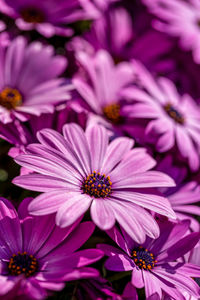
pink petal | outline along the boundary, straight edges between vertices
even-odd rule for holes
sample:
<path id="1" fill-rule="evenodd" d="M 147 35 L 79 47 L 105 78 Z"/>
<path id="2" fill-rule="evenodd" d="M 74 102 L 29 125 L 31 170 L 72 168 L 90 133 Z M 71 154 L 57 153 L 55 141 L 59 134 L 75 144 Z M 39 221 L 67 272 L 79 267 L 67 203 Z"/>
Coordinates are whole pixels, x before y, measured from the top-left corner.
<path id="1" fill-rule="evenodd" d="M 64 203 L 60 206 L 56 215 L 56 224 L 62 228 L 65 227 L 72 225 L 75 221 L 87 211 L 91 204 L 92 200 L 90 197 L 84 194 L 78 193 L 70 193 L 69 191 L 67 198 Z"/>
<path id="2" fill-rule="evenodd" d="M 112 207 L 107 199 L 94 199 L 91 206 L 91 217 L 94 223 L 102 230 L 107 230 L 113 227 L 115 223 L 115 218 L 114 214 L 112 210 Z"/>

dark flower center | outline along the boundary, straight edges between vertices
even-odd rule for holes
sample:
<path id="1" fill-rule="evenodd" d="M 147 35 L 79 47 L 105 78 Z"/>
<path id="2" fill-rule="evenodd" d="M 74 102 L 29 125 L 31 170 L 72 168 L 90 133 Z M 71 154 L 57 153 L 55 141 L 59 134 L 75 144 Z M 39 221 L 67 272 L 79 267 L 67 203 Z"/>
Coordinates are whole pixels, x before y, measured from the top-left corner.
<path id="1" fill-rule="evenodd" d="M 17 276 L 21 274 L 25 274 L 26 277 L 29 277 L 33 275 L 37 272 L 38 268 L 38 263 L 36 259 L 33 255 L 28 255 L 27 252 L 23 252 L 23 253 L 18 252 L 17 254 L 13 254 L 8 263 L 8 268 L 10 275 Z"/>
<path id="2" fill-rule="evenodd" d="M 200 26 L 200 19 L 198 19 L 196 23 L 199 28 Z"/>
<path id="3" fill-rule="evenodd" d="M 135 263 L 140 269 L 149 270 L 153 269 L 155 264 L 157 261 L 155 259 L 153 254 L 146 249 L 144 249 L 141 245 L 140 247 L 133 250 L 133 255 L 132 253 L 133 259 Z"/>
<path id="4" fill-rule="evenodd" d="M 104 107 L 103 110 L 104 116 L 110 121 L 115 124 L 119 124 L 122 120 L 122 118 L 120 114 L 120 104 L 116 103 L 118 104 L 111 104 Z"/>
<path id="5" fill-rule="evenodd" d="M 23 8 L 20 13 L 22 18 L 24 18 L 22 19 L 28 23 L 43 23 L 45 19 L 44 14 L 39 10 L 37 9 L 39 8 L 30 7 L 28 8 Z"/>
<path id="6" fill-rule="evenodd" d="M 0 106 L 2 106 L 8 109 L 14 109 L 16 107 L 21 105 L 22 101 L 22 96 L 17 89 L 12 89 L 14 88 L 5 87 L 0 93 Z"/>
<path id="7" fill-rule="evenodd" d="M 106 174 L 101 175 L 101 174 L 94 171 L 94 172 L 86 177 L 83 182 L 82 185 L 81 189 L 83 192 L 84 193 L 96 198 L 104 198 L 110 195 L 112 190 L 111 191 L 112 182 L 110 181 L 110 177 L 105 175 Z"/>
<path id="8" fill-rule="evenodd" d="M 180 124 L 184 124 L 184 120 L 185 122 L 183 115 L 174 107 L 169 103 L 165 105 L 164 108 L 164 109 L 168 115 L 178 123 Z"/>

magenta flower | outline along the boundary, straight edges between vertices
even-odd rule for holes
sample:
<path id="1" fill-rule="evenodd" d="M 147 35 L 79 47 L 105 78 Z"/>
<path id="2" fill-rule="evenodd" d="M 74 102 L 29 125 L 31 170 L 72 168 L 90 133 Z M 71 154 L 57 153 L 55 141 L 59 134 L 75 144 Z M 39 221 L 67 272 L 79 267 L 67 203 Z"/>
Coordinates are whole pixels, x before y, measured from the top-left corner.
<path id="1" fill-rule="evenodd" d="M 0 116 L 0 121 L 4 123 L 9 123 L 15 118 L 25 122 L 30 114 L 39 116 L 42 113 L 52 113 L 54 109 L 54 105 L 62 101 L 65 101 L 70 98 L 69 91 L 73 85 L 67 84 L 65 78 L 56 78 L 66 69 L 66 58 L 59 56 L 54 56 L 54 52 L 52 46 L 44 46 L 38 42 L 34 42 L 28 45 L 23 37 L 18 37 L 7 46 L 0 44 Z"/>
<path id="2" fill-rule="evenodd" d="M 150 11 L 158 17 L 158 20 L 154 20 L 153 24 L 155 28 L 159 30 L 167 33 L 172 36 L 179 38 L 181 47 L 186 50 L 191 50 L 193 53 L 193 57 L 196 63 L 200 63 L 200 2 L 197 0 L 190 0 L 186 1 L 178 0 L 157 0 L 153 1 L 149 0 L 142 0 L 146 4 Z"/>
<path id="3" fill-rule="evenodd" d="M 129 112 L 132 117 L 140 119 L 150 119 L 146 128 L 146 133 L 149 138 L 151 138 L 156 147 L 159 152 L 166 152 L 176 145 L 181 155 L 189 161 L 190 168 L 194 171 L 198 169 L 199 165 L 200 133 L 200 109 L 189 95 L 180 96 L 172 82 L 165 78 L 158 78 L 156 82 L 151 75 L 140 63 L 135 61 L 134 63 L 137 74 L 140 81 L 140 86 L 134 86 L 126 88 L 123 92 L 124 96 L 136 100 L 136 103 L 125 108 Z"/>
<path id="4" fill-rule="evenodd" d="M 30 202 L 31 198 L 26 198 L 19 206 L 19 216 L 14 208 L 8 200 L 0 198 L 0 256 L 1 261 L 0 282 L 0 296 L 7 298 L 7 295 L 15 293 L 12 299 L 20 298 L 18 299 L 43 299 L 47 297 L 50 291 L 54 291 L 61 290 L 64 286 L 64 282 L 77 279 L 94 277 L 98 276 L 98 272 L 94 269 L 85 266 L 100 259 L 103 255 L 102 251 L 95 249 L 89 249 L 76 251 L 90 236 L 95 228 L 92 222 L 86 222 L 79 224 L 80 219 L 72 226 L 65 229 L 61 229 L 55 225 L 54 216 L 34 217 L 27 214 L 27 206 Z"/>
<path id="5" fill-rule="evenodd" d="M 113 59 L 107 51 L 103 50 L 99 50 L 94 56 L 81 51 L 76 54 L 77 60 L 81 65 L 80 72 L 75 77 L 73 81 L 74 85 L 78 92 L 82 97 L 83 101 L 80 103 L 81 107 L 85 106 L 86 109 L 91 112 L 92 120 L 95 123 L 100 123 L 109 128 L 118 130 L 128 122 L 129 114 L 128 110 L 124 115 L 124 108 L 126 105 L 126 99 L 121 97 L 121 93 L 125 87 L 129 86 L 133 81 L 134 75 L 132 64 L 125 62 L 115 65 Z M 87 76 L 83 76 L 84 73 Z"/>
<path id="6" fill-rule="evenodd" d="M 35 29 L 41 34 L 48 38 L 52 37 L 54 35 L 70 36 L 73 34 L 73 30 L 68 26 L 71 23 L 81 20 L 89 19 L 98 17 L 101 14 L 94 4 L 89 0 L 84 1 L 80 0 L 69 0 L 71 1 L 61 0 L 58 1 L 54 0 L 43 1 L 25 0 L 17 0 L 13 2 L 12 0 L 0 0 L 0 10 L 11 17 L 16 20 L 16 25 L 22 30 L 31 30 Z M 105 3 L 109 2 L 107 0 Z"/>
<path id="7" fill-rule="evenodd" d="M 162 299 L 165 294 L 177 300 L 184 298 L 180 290 L 186 291 L 192 296 L 200 297 L 200 288 L 191 277 L 200 277 L 200 267 L 189 263 L 185 263 L 177 260 L 192 249 L 196 245 L 200 238 L 200 233 L 192 233 L 188 235 L 185 235 L 189 225 L 188 220 L 181 223 L 175 224 L 168 222 L 160 223 L 160 229 L 161 233 L 159 238 L 155 240 L 147 238 L 144 244 L 136 244 L 126 233 L 122 234 L 115 228 L 109 231 L 108 232 L 109 236 L 116 242 L 121 249 L 105 244 L 98 245 L 98 248 L 104 251 L 109 258 L 106 262 L 105 267 L 109 270 L 120 272 L 123 271 L 132 271 L 132 277 L 131 281 L 134 286 L 138 288 L 145 288 L 146 298 L 150 297 L 155 294 L 158 297 L 155 299 Z"/>
<path id="8" fill-rule="evenodd" d="M 169 217 L 175 218 L 175 214 L 171 208 L 167 199 L 159 195 L 150 188 L 165 186 L 174 186 L 173 180 L 163 173 L 149 170 L 155 165 L 155 161 L 147 154 L 145 149 L 132 149 L 134 142 L 133 140 L 125 137 L 117 138 L 108 145 L 108 135 L 106 129 L 98 125 L 87 128 L 85 133 L 77 124 L 66 124 L 63 128 L 63 136 L 54 130 L 48 129 L 41 130 L 37 135 L 40 144 L 32 144 L 27 147 L 27 154 L 21 155 L 17 157 L 16 162 L 38 174 L 33 174 L 16 177 L 14 183 L 24 188 L 42 192 L 44 192 L 33 200 L 29 206 L 29 211 L 35 215 L 44 215 L 56 212 L 56 222 L 58 226 L 63 227 L 69 226 L 81 216 L 90 208 L 92 221 L 103 230 L 113 228 L 116 219 L 126 231 L 137 241 L 144 241 L 146 234 L 152 237 L 157 237 L 159 234 L 159 229 L 154 219 L 145 209 L 148 209 Z"/>

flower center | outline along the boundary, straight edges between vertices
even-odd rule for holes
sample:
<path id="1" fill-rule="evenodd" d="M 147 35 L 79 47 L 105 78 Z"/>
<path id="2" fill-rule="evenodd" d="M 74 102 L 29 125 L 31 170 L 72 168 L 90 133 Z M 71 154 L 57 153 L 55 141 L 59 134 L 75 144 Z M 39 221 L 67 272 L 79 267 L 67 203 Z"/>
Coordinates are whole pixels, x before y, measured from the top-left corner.
<path id="1" fill-rule="evenodd" d="M 94 171 L 94 172 L 86 177 L 83 182 L 82 185 L 81 189 L 83 192 L 84 193 L 96 198 L 105 198 L 110 195 L 112 190 L 111 191 L 112 182 L 110 181 L 110 177 L 105 175 L 106 174 L 101 175 L 101 174 Z"/>
<path id="2" fill-rule="evenodd" d="M 105 106 L 103 109 L 104 116 L 110 121 L 115 124 L 119 124 L 122 120 L 122 117 L 120 115 L 120 104 L 112 104 Z"/>
<path id="3" fill-rule="evenodd" d="M 157 261 L 155 259 L 153 254 L 146 249 L 144 249 L 141 245 L 140 247 L 133 250 L 133 259 L 135 263 L 140 269 L 149 270 L 153 269 L 155 264 Z"/>
<path id="4" fill-rule="evenodd" d="M 14 89 L 7 87 L 0 92 L 0 106 L 2 106 L 10 110 L 10 109 L 14 109 L 16 107 L 21 105 L 22 101 L 22 96 L 17 89 Z"/>
<path id="5" fill-rule="evenodd" d="M 184 124 L 184 120 L 185 122 L 183 115 L 174 107 L 169 103 L 165 105 L 164 108 L 164 109 L 168 115 L 178 123 L 180 124 Z"/>
<path id="6" fill-rule="evenodd" d="M 33 255 L 28 255 L 27 252 L 23 252 L 23 253 L 18 252 L 17 254 L 13 254 L 8 263 L 8 268 L 10 275 L 17 276 L 23 273 L 27 277 L 29 277 L 36 273 L 38 269 L 38 263 L 36 259 Z"/>
<path id="7" fill-rule="evenodd" d="M 45 19 L 43 13 L 39 10 L 38 9 L 33 7 L 28 7 L 30 8 L 23 8 L 20 13 L 22 18 L 24 18 L 22 19 L 28 23 L 43 23 Z"/>

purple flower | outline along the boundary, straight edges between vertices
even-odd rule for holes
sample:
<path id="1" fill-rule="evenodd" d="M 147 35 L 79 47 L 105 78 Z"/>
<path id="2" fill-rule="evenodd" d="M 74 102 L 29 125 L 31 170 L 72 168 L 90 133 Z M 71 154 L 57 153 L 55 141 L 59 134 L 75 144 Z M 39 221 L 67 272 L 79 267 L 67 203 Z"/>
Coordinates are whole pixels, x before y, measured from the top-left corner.
<path id="1" fill-rule="evenodd" d="M 158 299 L 163 299 L 163 293 L 177 300 L 181 299 L 185 299 L 180 291 L 181 290 L 186 291 L 191 295 L 198 297 L 200 296 L 200 288 L 191 277 L 200 277 L 200 267 L 190 263 L 186 263 L 181 260 L 176 261 L 196 245 L 200 238 L 200 233 L 193 233 L 186 235 L 189 225 L 189 221 L 183 221 L 182 223 L 174 224 L 175 223 L 165 222 L 160 224 L 160 229 L 161 233 L 159 238 L 154 240 L 147 238 L 144 244 L 136 244 L 125 232 L 122 234 L 115 228 L 109 231 L 108 232 L 109 236 L 116 242 L 121 249 L 111 246 L 102 244 L 97 246 L 110 258 L 106 262 L 105 267 L 109 270 L 121 272 L 122 271 L 132 271 L 132 277 L 131 281 L 134 286 L 138 288 L 145 288 L 146 298 L 156 294 Z"/>
<path id="2" fill-rule="evenodd" d="M 129 86 L 133 82 L 134 74 L 132 64 L 125 62 L 115 65 L 113 59 L 107 51 L 103 50 L 99 50 L 94 56 L 81 51 L 77 53 L 77 60 L 81 65 L 80 72 L 75 77 L 73 81 L 75 87 L 81 96 L 83 100 L 80 105 L 85 107 L 90 112 L 91 122 L 94 123 L 101 123 L 106 127 L 112 129 L 119 130 L 125 126 L 129 120 L 129 112 L 124 113 L 124 107 L 126 106 L 127 102 L 125 98 L 121 96 L 121 93 L 125 87 Z"/>
<path id="3" fill-rule="evenodd" d="M 189 162 L 190 168 L 194 171 L 198 169 L 199 165 L 200 133 L 200 109 L 189 95 L 180 96 L 172 82 L 165 78 L 158 78 L 156 82 L 151 75 L 140 63 L 135 61 L 134 63 L 136 71 L 138 75 L 140 86 L 134 86 L 126 88 L 123 92 L 124 96 L 137 100 L 135 104 L 125 108 L 132 117 L 140 119 L 149 119 L 146 131 L 147 136 L 155 143 L 156 149 L 160 152 L 165 152 L 177 145 L 179 151 L 183 158 L 186 158 Z"/>
<path id="4" fill-rule="evenodd" d="M 66 64 L 66 58 L 59 56 L 54 56 L 54 52 L 52 46 L 44 46 L 38 42 L 34 42 L 28 45 L 23 37 L 18 37 L 10 43 L 8 47 L 0 45 L 0 121 L 4 123 L 10 123 L 15 117 L 21 121 L 26 121 L 30 113 L 38 116 L 42 113 L 52 113 L 54 109 L 54 105 L 70 98 L 68 91 L 73 87 L 70 84 L 66 84 L 66 80 L 63 78 L 56 78 L 65 70 Z"/>
<path id="5" fill-rule="evenodd" d="M 100 13 L 99 9 L 89 0 L 72 0 L 68 1 L 64 0 L 50 0 L 46 1 L 34 0 L 17 0 L 13 2 L 12 0 L 0 0 L 0 10 L 11 17 L 16 20 L 16 25 L 22 30 L 31 30 L 35 29 L 41 34 L 48 38 L 54 35 L 70 36 L 73 34 L 73 30 L 67 26 L 71 23 L 81 20 L 89 19 L 98 17 Z M 108 0 L 104 3 L 110 2 Z"/>
<path id="6" fill-rule="evenodd" d="M 194 231 L 200 231 L 200 225 L 197 219 L 192 216 L 193 215 L 200 216 L 200 209 L 198 205 L 197 205 L 200 200 L 200 188 L 199 184 L 195 181 L 186 181 L 186 170 L 184 167 L 173 164 L 172 156 L 166 156 L 163 160 L 159 162 L 156 168 L 157 170 L 165 173 L 172 177 L 176 183 L 176 187 L 168 188 L 160 188 L 161 192 L 168 198 L 170 202 L 172 207 L 176 213 L 178 219 L 181 220 L 189 219 L 191 223 L 190 224 L 190 228 Z"/>
<path id="7" fill-rule="evenodd" d="M 102 251 L 95 249 L 89 249 L 76 251 L 90 236 L 95 228 L 92 222 L 86 222 L 79 224 L 80 218 L 73 226 L 63 229 L 56 227 L 53 216 L 35 217 L 28 215 L 27 210 L 27 206 L 30 202 L 31 198 L 26 198 L 19 206 L 19 216 L 14 208 L 8 200 L 1 198 L 0 201 L 0 250 L 1 267 L 0 276 L 0 296 L 7 298 L 7 295 L 15 294 L 12 299 L 20 298 L 18 299 L 42 299 L 46 298 L 51 290 L 54 291 L 61 290 L 64 286 L 64 282 L 77 279 L 94 277 L 98 276 L 98 272 L 94 269 L 85 266 L 100 259 L 103 255 Z"/>
<path id="8" fill-rule="evenodd" d="M 155 161 L 147 154 L 145 149 L 132 149 L 134 142 L 133 140 L 125 137 L 117 138 L 109 144 L 107 130 L 101 126 L 88 127 L 85 133 L 77 124 L 66 124 L 63 128 L 63 136 L 54 130 L 48 129 L 41 130 L 37 135 L 40 144 L 32 144 L 27 147 L 27 153 L 16 158 L 17 163 L 37 173 L 29 175 L 19 176 L 14 179 L 15 184 L 25 188 L 37 191 L 44 192 L 32 201 L 29 207 L 29 211 L 35 215 L 44 215 L 56 212 L 56 222 L 58 226 L 65 227 L 70 225 L 86 212 L 90 208 L 92 221 L 103 230 L 113 228 L 116 219 L 126 231 L 137 241 L 144 241 L 146 234 L 154 238 L 159 235 L 159 229 L 154 219 L 145 209 L 148 209 L 169 217 L 175 218 L 175 214 L 171 208 L 167 199 L 157 194 L 157 192 L 150 188 L 168 186 L 174 186 L 173 180 L 163 173 L 149 170 L 155 165 Z"/>
<path id="9" fill-rule="evenodd" d="M 190 50 L 193 52 L 193 56 L 196 63 L 200 63 L 200 11 L 200 4 L 198 0 L 190 0 L 186 1 L 178 0 L 157 0 L 153 1 L 149 0 L 143 0 L 151 12 L 157 16 L 159 20 L 154 20 L 153 24 L 155 28 L 159 30 L 167 33 L 172 36 L 179 37 L 181 47 L 186 50 Z"/>

